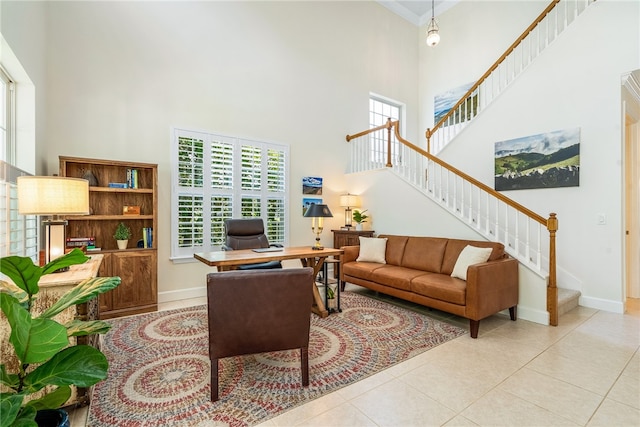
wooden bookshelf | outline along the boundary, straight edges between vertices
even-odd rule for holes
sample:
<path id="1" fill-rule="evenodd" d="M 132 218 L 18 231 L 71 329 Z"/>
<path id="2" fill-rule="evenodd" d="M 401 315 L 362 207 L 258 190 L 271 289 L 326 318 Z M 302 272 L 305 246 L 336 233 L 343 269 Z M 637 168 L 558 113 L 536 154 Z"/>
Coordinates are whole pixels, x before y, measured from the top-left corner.
<path id="1" fill-rule="evenodd" d="M 119 276 L 122 280 L 120 286 L 105 294 L 100 295 L 100 318 L 105 319 L 157 310 L 157 223 L 158 203 L 157 186 L 158 176 L 156 164 L 59 156 L 60 176 L 81 178 L 86 172 L 91 171 L 98 181 L 98 185 L 89 187 L 90 216 L 67 216 L 67 237 L 95 237 L 96 245 L 101 250 L 89 252 L 105 254 L 98 276 Z M 119 222 L 125 223 L 131 230 L 132 236 L 128 243 L 127 249 L 118 250 L 116 240 L 112 237 Z M 110 188 L 108 183 L 127 183 L 127 170 L 137 170 L 137 188 Z M 150 248 L 138 248 L 138 241 L 142 239 L 143 228 L 152 227 L 154 239 Z M 123 215 L 123 206 L 140 206 L 140 215 Z"/>

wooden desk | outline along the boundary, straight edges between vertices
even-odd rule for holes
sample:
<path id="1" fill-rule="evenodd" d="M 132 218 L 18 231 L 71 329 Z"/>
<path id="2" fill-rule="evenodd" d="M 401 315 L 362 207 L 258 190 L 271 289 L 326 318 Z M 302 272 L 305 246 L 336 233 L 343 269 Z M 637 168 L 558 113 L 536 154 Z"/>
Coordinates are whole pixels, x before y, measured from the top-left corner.
<path id="1" fill-rule="evenodd" d="M 239 265 L 273 261 L 279 261 L 291 259 L 300 259 L 304 267 L 312 267 L 314 271 L 314 281 L 320 270 L 326 258 L 331 256 L 340 258 L 343 252 L 341 249 L 326 248 L 321 250 L 315 250 L 308 246 L 301 247 L 284 247 L 281 251 L 273 252 L 266 252 L 258 253 L 250 249 L 229 251 L 220 251 L 204 253 L 195 253 L 194 257 L 200 261 L 210 266 L 214 266 L 220 271 L 234 270 Z M 328 312 L 317 288 L 314 283 L 313 289 L 314 301 L 314 305 L 312 311 L 323 318 L 328 316 Z"/>

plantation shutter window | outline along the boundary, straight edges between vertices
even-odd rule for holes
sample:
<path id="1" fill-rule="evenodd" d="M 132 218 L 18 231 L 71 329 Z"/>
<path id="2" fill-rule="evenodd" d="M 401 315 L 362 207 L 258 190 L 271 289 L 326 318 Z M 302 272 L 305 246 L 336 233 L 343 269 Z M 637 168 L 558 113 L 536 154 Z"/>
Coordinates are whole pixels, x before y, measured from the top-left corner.
<path id="1" fill-rule="evenodd" d="M 224 220 L 232 218 L 261 217 L 265 224 L 265 231 L 271 243 L 286 244 L 288 225 L 288 147 L 283 145 L 178 129 L 174 129 L 174 139 L 172 161 L 172 259 L 192 259 L 194 253 L 220 250 L 225 241 Z"/>

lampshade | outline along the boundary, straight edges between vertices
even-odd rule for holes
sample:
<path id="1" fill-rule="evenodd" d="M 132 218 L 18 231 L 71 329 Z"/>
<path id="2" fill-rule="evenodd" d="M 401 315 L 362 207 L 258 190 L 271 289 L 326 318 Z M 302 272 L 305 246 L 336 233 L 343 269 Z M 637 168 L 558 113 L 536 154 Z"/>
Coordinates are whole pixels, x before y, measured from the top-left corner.
<path id="1" fill-rule="evenodd" d="M 334 217 L 326 204 L 318 204 L 312 203 L 307 210 L 304 215 L 304 217 L 320 218 L 325 217 Z"/>
<path id="2" fill-rule="evenodd" d="M 360 207 L 360 197 L 356 195 L 347 194 L 345 195 L 341 195 L 340 198 L 340 206 L 343 207 Z"/>
<path id="3" fill-rule="evenodd" d="M 89 214 L 89 183 L 86 179 L 50 176 L 22 176 L 17 178 L 18 196 L 18 209 L 20 214 L 51 215 L 82 215 Z"/>

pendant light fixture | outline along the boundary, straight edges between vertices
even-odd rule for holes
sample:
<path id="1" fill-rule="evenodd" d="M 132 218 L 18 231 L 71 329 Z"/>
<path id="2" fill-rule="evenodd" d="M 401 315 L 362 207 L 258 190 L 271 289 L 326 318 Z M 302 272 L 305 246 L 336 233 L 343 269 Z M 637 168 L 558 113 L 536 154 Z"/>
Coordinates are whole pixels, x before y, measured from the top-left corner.
<path id="1" fill-rule="evenodd" d="M 432 17 L 430 22 L 428 26 L 426 34 L 427 34 L 426 43 L 428 46 L 433 47 L 437 45 L 440 41 L 439 28 L 436 21 L 434 16 L 435 10 L 435 0 L 432 0 Z"/>

